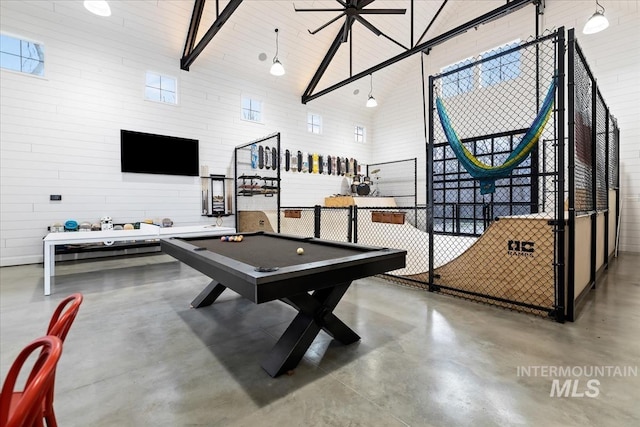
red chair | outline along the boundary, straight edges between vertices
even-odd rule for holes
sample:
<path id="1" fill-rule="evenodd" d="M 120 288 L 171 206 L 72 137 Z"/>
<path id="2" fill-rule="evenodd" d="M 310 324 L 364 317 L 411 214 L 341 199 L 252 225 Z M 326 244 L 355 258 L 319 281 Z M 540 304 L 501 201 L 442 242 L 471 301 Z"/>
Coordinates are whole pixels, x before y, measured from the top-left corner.
<path id="1" fill-rule="evenodd" d="M 83 300 L 83 295 L 80 293 L 74 293 L 62 300 L 57 307 L 53 314 L 48 327 L 47 334 L 58 337 L 62 341 L 64 341 L 75 319 Z M 57 427 L 57 423 L 53 406 L 54 394 L 55 376 L 53 381 L 45 399 L 42 416 L 46 421 L 47 427 Z"/>
<path id="2" fill-rule="evenodd" d="M 62 341 L 57 336 L 46 336 L 34 340 L 21 351 L 9 370 L 0 393 L 0 426 L 7 427 L 27 427 L 43 425 L 42 410 L 47 394 L 52 388 L 55 376 L 55 370 L 62 351 Z M 16 382 L 26 360 L 39 350 L 39 354 L 26 381 L 22 391 L 15 391 Z"/>
<path id="3" fill-rule="evenodd" d="M 83 301 L 83 295 L 80 293 L 75 293 L 70 295 L 60 302 L 52 316 L 47 331 L 47 335 L 54 335 L 60 338 L 64 342 L 65 339 Z"/>

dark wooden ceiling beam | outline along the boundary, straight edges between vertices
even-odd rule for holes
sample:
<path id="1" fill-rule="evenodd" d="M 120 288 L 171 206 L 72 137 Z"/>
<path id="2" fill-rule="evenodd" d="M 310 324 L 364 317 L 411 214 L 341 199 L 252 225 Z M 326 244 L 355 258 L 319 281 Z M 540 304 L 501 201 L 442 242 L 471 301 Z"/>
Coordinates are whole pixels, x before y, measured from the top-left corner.
<path id="1" fill-rule="evenodd" d="M 311 83 L 301 98 L 303 104 L 320 97 L 371 74 L 387 67 L 411 56 L 429 49 L 480 25 L 490 22 L 503 16 L 511 13 L 531 3 L 535 3 L 537 0 L 513 0 L 497 8 L 470 21 L 431 39 L 397 55 L 379 64 L 361 72 L 314 94 L 311 93 L 317 84 L 317 80 L 312 87 Z"/>
<path id="2" fill-rule="evenodd" d="M 192 16 L 190 22 L 187 36 L 183 53 L 183 58 L 187 56 L 194 48 L 196 39 L 197 33 L 204 8 L 205 0 L 195 0 L 194 5 Z"/>
<path id="3" fill-rule="evenodd" d="M 352 16 L 347 18 L 338 32 L 335 38 L 307 87 L 303 96 L 303 100 L 307 96 L 311 96 L 311 94 L 319 82 L 338 50 L 338 49 L 342 43 L 347 41 L 344 37 L 349 34 L 349 30 L 355 20 Z"/>
<path id="4" fill-rule="evenodd" d="M 226 7 L 218 15 L 214 22 L 199 42 L 195 45 L 195 39 L 204 7 L 205 0 L 195 0 L 193 12 L 185 45 L 185 50 L 180 62 L 180 69 L 188 71 L 190 66 L 227 21 L 243 0 L 230 0 Z"/>
<path id="5" fill-rule="evenodd" d="M 446 4 L 447 4 L 448 0 L 444 0 L 436 13 L 416 43 L 416 45 L 420 43 L 436 20 Z"/>

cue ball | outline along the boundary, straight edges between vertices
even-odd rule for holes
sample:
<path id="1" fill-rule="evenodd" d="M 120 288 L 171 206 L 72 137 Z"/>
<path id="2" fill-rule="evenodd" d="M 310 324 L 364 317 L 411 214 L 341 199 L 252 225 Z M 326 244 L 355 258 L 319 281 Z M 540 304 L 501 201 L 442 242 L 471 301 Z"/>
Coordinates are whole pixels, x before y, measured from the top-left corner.
<path id="1" fill-rule="evenodd" d="M 304 253 L 304 249 L 302 248 L 298 248 L 296 252 L 297 252 L 298 255 L 302 255 Z"/>

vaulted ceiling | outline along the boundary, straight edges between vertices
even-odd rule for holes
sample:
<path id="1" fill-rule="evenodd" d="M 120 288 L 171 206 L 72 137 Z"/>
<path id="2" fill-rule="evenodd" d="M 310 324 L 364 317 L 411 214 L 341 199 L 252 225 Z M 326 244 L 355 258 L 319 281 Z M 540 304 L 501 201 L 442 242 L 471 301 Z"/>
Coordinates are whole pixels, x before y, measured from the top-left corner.
<path id="1" fill-rule="evenodd" d="M 463 31 L 466 24 L 483 22 L 540 0 L 484 0 L 478 1 L 458 0 L 178 0 L 110 0 L 113 16 L 104 25 L 120 37 L 134 37 L 155 45 L 162 52 L 175 58 L 176 66 L 190 72 L 235 75 L 259 83 L 274 84 L 300 96 L 303 103 L 337 90 L 343 106 L 363 106 L 370 88 L 369 72 L 374 71 L 373 82 L 375 97 L 383 97 L 410 73 L 415 75 L 417 61 L 396 60 L 411 56 L 430 41 L 448 38 L 454 29 Z M 279 39 L 278 57 L 287 71 L 285 76 L 275 77 L 268 74 L 276 49 L 276 27 Z M 78 2 L 54 1 L 56 9 L 71 8 Z M 406 9 L 406 13 L 363 13 L 368 11 Z M 495 11 L 504 11 L 494 16 Z M 193 22 L 199 15 L 199 22 Z"/>
<path id="2" fill-rule="evenodd" d="M 212 43 L 215 50 L 226 55 L 243 54 L 249 56 L 237 60 L 250 65 L 254 59 L 247 49 L 264 49 L 261 53 L 252 52 L 269 67 L 276 49 L 275 28 L 279 30 L 278 58 L 285 64 L 301 93 L 301 100 L 305 103 L 342 86 L 360 79 L 368 73 L 380 71 L 421 50 L 467 29 L 533 2 L 527 0 L 499 1 L 484 1 L 482 8 L 465 8 L 462 1 L 435 0 L 431 1 L 397 0 L 354 0 L 292 1 L 195 0 L 180 68 L 188 70 Z M 389 87 L 389 81 L 402 75 L 400 70 L 375 84 L 382 93 L 384 87 Z"/>

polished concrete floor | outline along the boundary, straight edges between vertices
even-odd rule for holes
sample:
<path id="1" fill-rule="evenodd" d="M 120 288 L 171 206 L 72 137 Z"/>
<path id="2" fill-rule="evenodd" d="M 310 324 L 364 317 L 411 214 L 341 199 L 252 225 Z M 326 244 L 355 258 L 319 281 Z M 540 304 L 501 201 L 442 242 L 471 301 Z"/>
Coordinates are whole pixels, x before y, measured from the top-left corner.
<path id="1" fill-rule="evenodd" d="M 550 320 L 393 284 L 376 277 L 355 282 L 336 309 L 337 315 L 363 337 L 360 342 L 345 347 L 321 332 L 293 374 L 271 379 L 259 363 L 295 315 L 293 309 L 278 301 L 257 306 L 227 290 L 213 306 L 190 310 L 189 303 L 209 281 L 205 276 L 163 254 L 58 264 L 54 295 L 42 296 L 42 264 L 0 268 L 0 364 L 2 379 L 19 350 L 31 340 L 43 334 L 55 306 L 64 296 L 79 291 L 86 297 L 66 342 L 58 368 L 55 405 L 60 426 L 513 426 L 640 426 L 640 254 L 620 254 L 575 323 L 558 324 Z M 601 372 L 588 372 L 598 366 Z"/>

